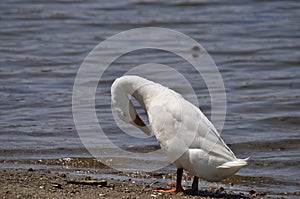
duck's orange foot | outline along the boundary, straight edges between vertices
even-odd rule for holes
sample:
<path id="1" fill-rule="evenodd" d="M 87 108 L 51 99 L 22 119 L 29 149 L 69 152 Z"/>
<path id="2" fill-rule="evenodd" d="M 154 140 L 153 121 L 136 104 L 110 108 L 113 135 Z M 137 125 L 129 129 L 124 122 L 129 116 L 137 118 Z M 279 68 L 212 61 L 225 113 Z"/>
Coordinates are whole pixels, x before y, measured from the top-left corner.
<path id="1" fill-rule="evenodd" d="M 177 188 L 172 188 L 174 189 L 161 189 L 155 190 L 155 192 L 162 193 L 175 193 L 179 192 L 175 189 Z"/>

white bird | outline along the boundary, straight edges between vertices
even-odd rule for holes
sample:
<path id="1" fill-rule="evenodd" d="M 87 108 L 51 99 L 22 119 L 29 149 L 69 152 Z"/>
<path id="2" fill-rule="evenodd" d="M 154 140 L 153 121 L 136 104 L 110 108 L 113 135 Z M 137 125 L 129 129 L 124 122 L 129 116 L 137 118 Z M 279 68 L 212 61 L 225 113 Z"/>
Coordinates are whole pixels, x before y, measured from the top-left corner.
<path id="1" fill-rule="evenodd" d="M 117 114 L 123 122 L 130 123 L 139 128 L 148 135 L 154 134 L 162 149 L 177 168 L 177 173 L 176 188 L 164 192 L 180 192 L 184 191 L 181 184 L 183 169 L 188 171 L 194 177 L 192 185 L 192 191 L 198 191 L 198 178 L 204 179 L 210 181 L 219 181 L 232 175 L 238 171 L 247 164 L 248 159 L 237 159 L 234 154 L 221 138 L 219 134 L 213 125 L 201 111 L 201 110 L 186 100 L 178 93 L 170 89 L 159 84 L 137 76 L 123 76 L 115 80 L 111 88 L 112 102 Z M 151 131 L 145 124 L 139 116 L 129 96 L 134 97 L 141 105 L 147 114 Z"/>

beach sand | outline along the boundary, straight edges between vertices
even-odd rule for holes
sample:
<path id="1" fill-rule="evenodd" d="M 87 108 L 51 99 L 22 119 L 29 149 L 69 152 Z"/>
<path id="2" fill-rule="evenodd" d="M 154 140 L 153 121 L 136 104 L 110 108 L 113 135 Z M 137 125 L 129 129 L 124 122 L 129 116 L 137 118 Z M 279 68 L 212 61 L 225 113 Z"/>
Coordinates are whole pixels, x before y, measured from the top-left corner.
<path id="1" fill-rule="evenodd" d="M 257 179 L 253 179 L 249 177 L 234 176 L 219 184 L 201 190 L 196 193 L 158 193 L 154 191 L 161 188 L 168 189 L 175 185 L 169 182 L 175 182 L 175 170 L 173 174 L 151 173 L 140 173 L 138 172 L 130 173 L 114 171 L 106 166 L 99 164 L 96 160 L 88 158 L 84 159 L 73 158 L 66 160 L 59 159 L 53 160 L 21 160 L 1 161 L 0 163 L 8 167 L 0 169 L 0 197 L 5 198 L 91 198 L 165 198 L 252 198 L 269 198 L 269 196 L 256 190 L 249 189 L 242 192 L 235 190 L 235 186 L 251 184 L 255 184 Z M 91 172 L 96 166 L 97 172 L 95 173 Z M 185 189 L 190 188 L 185 185 Z"/>
<path id="2" fill-rule="evenodd" d="M 216 189 L 212 191 L 198 191 L 200 192 L 195 194 L 183 193 L 156 193 L 155 190 L 162 187 L 158 184 L 154 183 L 150 184 L 140 183 L 130 180 L 124 181 L 120 181 L 112 179 L 106 180 L 98 180 L 94 181 L 87 177 L 80 177 L 68 176 L 68 174 L 62 173 L 51 172 L 47 170 L 34 170 L 30 168 L 29 170 L 19 169 L 0 170 L 0 181 L 1 185 L 0 194 L 3 198 L 82 198 L 91 198 L 89 199 L 98 198 L 214 198 L 214 196 L 220 198 L 244 198 L 253 197 L 250 195 L 234 194 L 226 193 L 226 190 Z M 205 196 L 206 193 L 209 196 Z"/>

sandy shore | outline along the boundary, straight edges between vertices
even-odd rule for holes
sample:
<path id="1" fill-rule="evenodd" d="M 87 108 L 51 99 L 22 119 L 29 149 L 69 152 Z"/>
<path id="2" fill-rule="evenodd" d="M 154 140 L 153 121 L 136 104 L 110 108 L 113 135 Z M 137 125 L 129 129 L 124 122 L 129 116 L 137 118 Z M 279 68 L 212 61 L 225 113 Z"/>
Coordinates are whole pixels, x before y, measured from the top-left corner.
<path id="1" fill-rule="evenodd" d="M 267 193 L 260 192 L 252 189 L 253 185 L 263 182 L 270 184 L 278 183 L 267 178 L 259 178 L 240 176 L 234 176 L 215 186 L 200 189 L 197 193 L 158 193 L 154 191 L 161 188 L 166 189 L 172 188 L 175 177 L 175 173 L 170 174 L 150 173 L 127 173 L 114 171 L 103 165 L 93 159 L 82 159 L 75 158 L 66 160 L 59 159 L 55 160 L 22 160 L 0 161 L 1 165 L 7 165 L 0 168 L 0 185 L 1 183 L 0 194 L 1 198 L 87 198 L 91 199 L 96 198 L 176 198 L 236 198 L 273 198 Z M 237 186 L 249 187 L 249 189 L 242 191 L 237 190 Z M 190 188 L 186 184 L 185 189 Z M 94 168 L 95 173 L 91 172 Z"/>
<path id="2" fill-rule="evenodd" d="M 158 184 L 154 183 L 150 184 L 140 183 L 130 180 L 124 181 L 120 181 L 112 179 L 106 180 L 93 180 L 88 177 L 80 177 L 68 176 L 68 174 L 51 172 L 46 170 L 34 170 L 30 168 L 29 170 L 19 169 L 0 170 L 0 181 L 1 185 L 0 194 L 3 198 L 91 198 L 89 199 L 96 198 L 209 198 L 208 196 L 212 197 L 231 198 L 247 198 L 251 195 L 231 194 L 225 191 L 217 189 L 210 191 L 202 191 L 196 194 L 182 193 L 174 194 L 176 193 L 156 193 L 155 190 L 162 187 Z"/>

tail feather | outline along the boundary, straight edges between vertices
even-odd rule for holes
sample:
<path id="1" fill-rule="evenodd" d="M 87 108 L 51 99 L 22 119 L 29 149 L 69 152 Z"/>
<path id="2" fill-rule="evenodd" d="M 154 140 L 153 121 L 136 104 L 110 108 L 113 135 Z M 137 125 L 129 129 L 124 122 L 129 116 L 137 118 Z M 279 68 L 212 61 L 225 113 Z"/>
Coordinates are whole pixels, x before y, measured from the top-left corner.
<path id="1" fill-rule="evenodd" d="M 247 165 L 248 164 L 247 160 L 248 162 L 249 157 L 245 159 L 236 159 L 232 161 L 227 162 L 217 167 L 218 168 L 222 168 L 226 169 L 233 168 L 240 168 Z"/>

